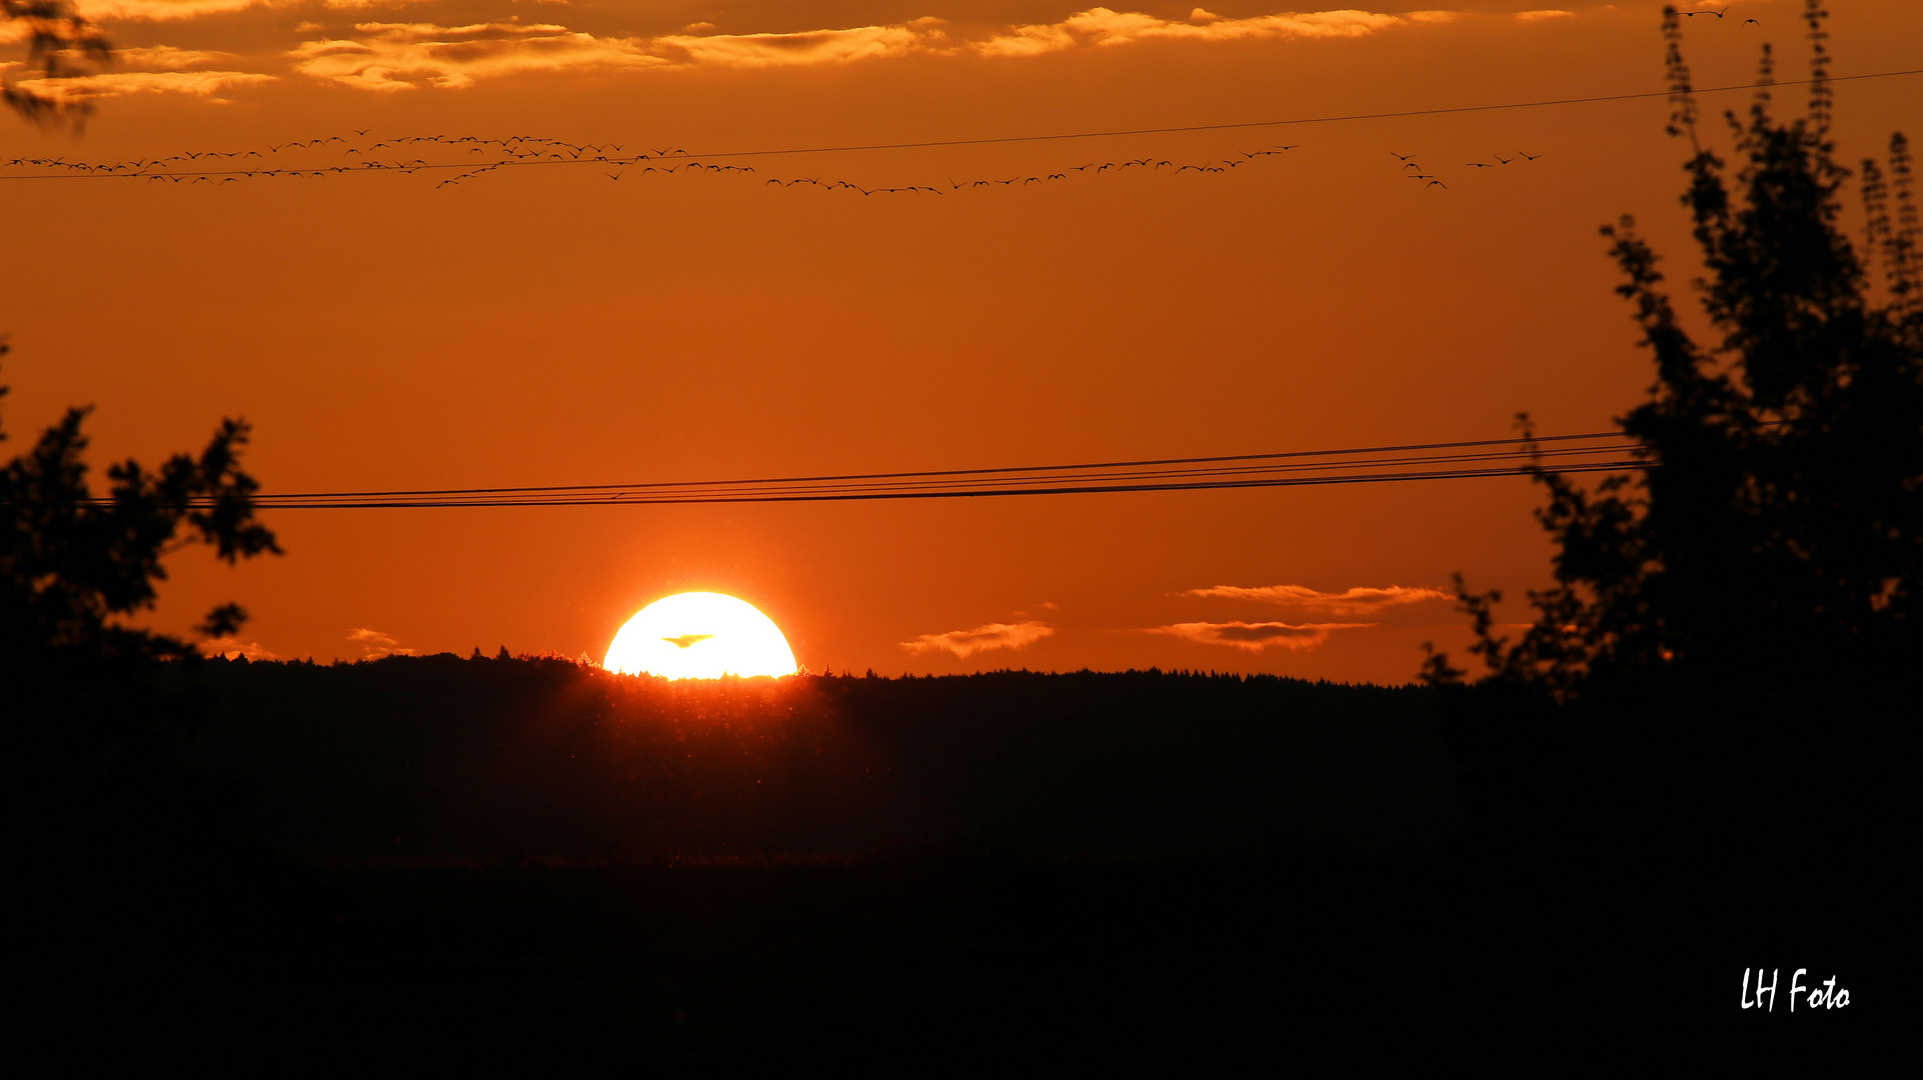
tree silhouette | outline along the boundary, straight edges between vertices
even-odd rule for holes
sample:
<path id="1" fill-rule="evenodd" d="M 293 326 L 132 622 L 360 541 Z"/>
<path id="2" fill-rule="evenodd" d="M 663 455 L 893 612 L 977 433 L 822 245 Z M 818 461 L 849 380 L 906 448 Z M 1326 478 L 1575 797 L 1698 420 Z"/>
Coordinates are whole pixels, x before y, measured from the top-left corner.
<path id="1" fill-rule="evenodd" d="M 37 72 L 43 87 L 23 87 L 9 75 L 0 86 L 0 100 L 21 116 L 39 124 L 65 119 L 78 125 L 93 111 L 89 101 L 46 89 L 60 80 L 86 76 L 113 62 L 113 48 L 97 25 L 78 13 L 71 0 L 0 0 L 0 21 L 20 25 L 28 48 L 27 69 Z"/>
<path id="2" fill-rule="evenodd" d="M 1628 220 L 1604 231 L 1657 370 L 1650 398 L 1620 420 L 1649 465 L 1637 474 L 1612 476 L 1590 492 L 1563 476 L 1537 472 L 1550 497 L 1536 516 L 1557 543 L 1554 587 L 1530 594 L 1535 620 L 1514 644 L 1494 633 L 1497 593 L 1456 590 L 1477 637 L 1470 649 L 1488 669 L 1484 694 L 1563 701 L 1631 684 L 1716 686 L 1723 695 L 1858 678 L 1882 679 L 1918 660 L 1918 606 L 1923 567 L 1923 289 L 1910 155 L 1901 133 L 1891 139 L 1887 173 L 1872 160 L 1862 166 L 1868 254 L 1881 263 L 1883 289 L 1839 226 L 1839 192 L 1849 174 L 1833 160 L 1824 11 L 1808 0 L 1813 82 L 1806 116 L 1780 123 L 1771 113 L 1771 57 L 1765 47 L 1759 91 L 1746 119 L 1726 114 L 1743 166 L 1731 177 L 1722 159 L 1701 145 L 1676 13 L 1666 8 L 1664 28 L 1674 109 L 1669 131 L 1692 142 L 1685 197 L 1708 274 L 1695 284 L 1718 341 L 1702 345 L 1683 324 L 1657 270 L 1658 257 Z M 1469 674 L 1432 651 L 1423 676 L 1433 684 L 1457 685 Z"/>
<path id="3" fill-rule="evenodd" d="M 44 432 L 31 448 L 0 465 L 0 726 L 0 822 L 9 856 L 36 888 L 24 918 L 40 932 L 57 967 L 72 955 L 131 956 L 162 927 L 169 933 L 221 918 L 220 893 L 236 882 L 215 819 L 221 796 L 184 766 L 178 751 L 207 713 L 204 696 L 183 677 L 194 655 L 189 643 L 127 624 L 154 604 L 166 557 L 188 544 L 206 542 L 227 562 L 279 550 L 272 533 L 254 519 L 254 479 L 239 465 L 249 428 L 239 420 L 225 420 L 199 455 L 176 454 L 152 472 L 131 459 L 110 466 L 106 494 L 89 490 L 82 424 L 88 410 L 75 408 Z M 209 614 L 201 632 L 230 635 L 246 616 L 237 604 L 222 604 Z"/>
<path id="4" fill-rule="evenodd" d="M 41 666 L 52 653 L 79 660 L 138 660 L 191 655 L 191 646 L 178 639 L 125 625 L 124 618 L 154 607 L 157 582 L 166 578 L 163 557 L 195 541 L 209 543 L 226 562 L 280 550 L 272 533 L 254 519 L 255 480 L 240 467 L 240 454 L 250 435 L 245 421 L 226 419 L 199 456 L 176 454 L 152 472 L 130 459 L 109 467 L 110 493 L 97 498 L 88 487 L 83 455 L 89 443 L 80 429 L 89 409 L 72 408 L 27 451 L 0 467 L 0 507 L 4 507 L 4 532 L 0 540 L 0 663 Z M 211 636 L 231 635 L 247 617 L 243 609 L 232 603 L 215 607 L 198 630 Z"/>

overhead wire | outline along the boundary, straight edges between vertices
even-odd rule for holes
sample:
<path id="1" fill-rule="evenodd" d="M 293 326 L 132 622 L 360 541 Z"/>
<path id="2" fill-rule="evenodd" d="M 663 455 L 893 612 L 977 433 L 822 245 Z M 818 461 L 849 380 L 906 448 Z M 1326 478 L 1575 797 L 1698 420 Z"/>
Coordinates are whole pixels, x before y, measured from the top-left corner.
<path id="1" fill-rule="evenodd" d="M 1653 91 L 1504 103 L 1271 120 L 1017 136 L 896 143 L 703 153 L 689 156 L 711 158 L 937 148 L 1163 134 L 1172 134 L 1350 122 L 1366 120 L 1408 118 L 1670 97 L 1674 90 Z M 1691 89 L 1691 94 L 1710 94 L 1784 86 L 1811 85 L 1819 80 L 1807 79 L 1741 84 Z M 1923 74 L 1923 68 L 1830 77 L 1820 81 L 1831 83 Z"/>
<path id="2" fill-rule="evenodd" d="M 1651 467 L 1622 431 L 1265 453 L 974 468 L 708 480 L 535 486 L 256 493 L 250 497 L 259 510 L 472 508 L 871 501 L 1285 487 L 1614 471 Z"/>
<path id="3" fill-rule="evenodd" d="M 340 509 L 850 501 L 1222 489 L 1365 483 L 1609 471 L 1652 467 L 1632 443 L 1544 449 L 1538 444 L 1623 438 L 1614 432 L 1257 454 L 966 469 L 646 483 L 334 492 L 258 493 L 252 499 L 263 509 Z M 1444 115 L 1671 97 L 1673 90 L 1274 120 L 929 141 L 647 155 L 519 159 L 488 162 L 365 164 L 363 168 L 323 170 L 336 174 L 537 164 L 637 164 L 648 161 L 791 155 L 937 148 L 1246 129 Z M 0 180 L 84 178 L 186 178 L 269 175 L 302 170 L 209 170 L 193 172 L 121 172 L 121 167 L 62 163 L 68 172 L 1 176 Z M 1355 455 L 1469 449 L 1515 444 L 1516 450 L 1366 459 Z M 1816 83 L 1810 79 L 1697 88 L 1692 93 L 1709 94 Z M 1827 78 L 1830 83 L 1920 75 L 1921 68 Z M 1346 459 L 1279 465 L 1298 458 Z M 1567 460 L 1611 455 L 1608 460 Z M 439 136 L 407 140 L 442 142 Z"/>
<path id="4" fill-rule="evenodd" d="M 0 175 L 0 180 L 140 178 L 155 179 L 233 178 L 328 173 L 336 175 L 458 169 L 472 171 L 510 166 L 588 164 L 621 166 L 664 161 L 699 163 L 696 159 L 733 158 L 947 148 L 1329 124 L 1385 119 L 1413 118 L 1673 97 L 1675 90 L 1649 91 L 1499 103 L 1267 120 L 956 139 L 720 151 L 693 153 L 681 150 L 615 157 L 513 158 L 496 161 L 364 163 L 359 167 L 320 169 L 239 169 L 153 172 L 120 170 L 137 162 L 96 165 L 41 159 L 17 159 L 15 164 L 27 162 L 64 166 L 68 172 Z M 1691 89 L 1689 93 L 1701 95 L 1816 84 L 1816 79 L 1745 83 Z M 1922 68 L 1825 77 L 1821 82 L 1834 83 L 1923 75 Z M 407 136 L 402 141 L 445 142 L 444 137 Z M 511 139 L 574 146 L 557 140 L 515 136 Z M 241 151 L 225 156 L 233 157 L 258 151 Z"/>
<path id="5" fill-rule="evenodd" d="M 972 468 L 661 482 L 469 488 L 420 489 L 325 493 L 287 493 L 284 498 L 411 496 L 440 496 L 632 489 L 642 487 L 658 488 L 776 484 L 977 476 L 982 475 L 1211 464 L 1231 462 L 1487 447 L 1525 442 L 1547 443 L 1624 437 L 1619 431 L 1514 438 L 1471 440 L 1234 455 L 1224 455 Z"/>

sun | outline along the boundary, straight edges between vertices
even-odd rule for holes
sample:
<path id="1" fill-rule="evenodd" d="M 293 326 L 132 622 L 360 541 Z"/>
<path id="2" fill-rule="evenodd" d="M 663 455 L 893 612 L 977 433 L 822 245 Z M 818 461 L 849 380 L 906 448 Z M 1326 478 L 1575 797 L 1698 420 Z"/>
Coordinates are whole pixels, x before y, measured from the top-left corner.
<path id="1" fill-rule="evenodd" d="M 620 629 L 609 647 L 603 667 L 616 673 L 657 675 L 673 679 L 766 676 L 786 676 L 799 671 L 793 654 L 777 624 L 748 603 L 729 595 L 709 592 L 688 592 L 660 599 L 641 610 Z"/>

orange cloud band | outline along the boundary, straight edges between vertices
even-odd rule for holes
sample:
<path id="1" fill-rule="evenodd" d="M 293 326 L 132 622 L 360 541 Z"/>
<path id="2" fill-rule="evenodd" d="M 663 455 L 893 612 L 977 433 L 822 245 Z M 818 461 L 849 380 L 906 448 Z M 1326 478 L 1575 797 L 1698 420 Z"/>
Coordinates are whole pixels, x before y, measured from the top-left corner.
<path id="1" fill-rule="evenodd" d="M 1011 624 L 993 623 L 966 630 L 920 636 L 912 641 L 900 643 L 903 648 L 918 654 L 934 651 L 948 651 L 962 659 L 977 652 L 999 649 L 1019 649 L 1054 634 L 1054 628 L 1038 620 Z"/>
<path id="2" fill-rule="evenodd" d="M 1272 648 L 1300 651 L 1316 648 L 1325 642 L 1331 633 L 1338 630 L 1362 628 L 1374 625 L 1369 623 L 1334 623 L 1290 624 L 1279 622 L 1254 623 L 1234 621 L 1230 622 L 1192 622 L 1172 624 L 1149 629 L 1144 632 L 1174 636 L 1200 643 L 1222 645 L 1257 652 Z"/>
<path id="3" fill-rule="evenodd" d="M 389 92 L 419 87 L 464 88 L 481 79 L 544 71 L 626 71 L 699 66 L 750 69 L 829 65 L 916 55 L 967 55 L 1012 58 L 1159 41 L 1199 43 L 1262 40 L 1349 39 L 1401 28 L 1453 22 L 1462 14 L 1436 9 L 1395 14 L 1346 9 L 1226 18 L 1197 7 L 1183 20 L 1096 6 L 1056 22 L 1014 24 L 965 36 L 943 18 L 925 17 L 900 23 L 780 33 L 712 34 L 700 23 L 681 33 L 655 36 L 600 36 L 549 23 L 520 24 L 519 19 L 449 26 L 425 22 L 363 22 L 332 36 L 303 41 L 282 55 L 302 75 L 368 91 Z M 294 8 L 292 0 L 80 0 L 79 11 L 93 19 L 129 22 L 174 22 L 233 15 L 253 7 Z M 74 94 L 177 92 L 212 98 L 218 90 L 271 80 L 272 74 L 212 71 L 192 80 L 74 80 Z M 1570 11 L 1542 10 L 1512 15 L 1523 22 L 1570 17 Z M 377 0 L 325 0 L 324 6 L 336 10 L 372 7 Z M 304 20 L 293 28 L 297 34 L 322 29 Z M 161 46 L 136 52 L 194 54 Z M 187 65 L 183 62 L 154 65 L 174 69 Z"/>
<path id="4" fill-rule="evenodd" d="M 1280 585 L 1260 587 L 1241 587 L 1225 585 L 1187 591 L 1181 595 L 1193 597 L 1243 599 L 1327 611 L 1338 614 L 1371 614 L 1388 606 L 1451 599 L 1451 594 L 1435 588 L 1391 586 L 1383 587 L 1354 587 L 1338 593 L 1321 591 L 1298 585 Z"/>
<path id="5" fill-rule="evenodd" d="M 922 18 L 903 23 L 787 33 L 680 34 L 651 37 L 599 37 L 554 25 L 522 25 L 515 21 L 445 28 L 427 23 L 369 23 L 356 26 L 357 37 L 304 42 L 289 54 L 302 74 L 368 90 L 388 91 L 426 85 L 455 88 L 471 85 L 477 78 L 540 70 L 608 70 L 708 66 L 744 69 L 836 64 L 920 54 L 1014 57 L 1157 40 L 1202 42 L 1259 39 L 1353 38 L 1412 24 L 1446 21 L 1447 12 L 1420 12 L 1403 16 L 1344 10 L 1224 19 L 1197 8 L 1185 22 L 1094 6 L 1057 23 L 1014 25 L 978 41 L 961 38 L 940 18 Z"/>

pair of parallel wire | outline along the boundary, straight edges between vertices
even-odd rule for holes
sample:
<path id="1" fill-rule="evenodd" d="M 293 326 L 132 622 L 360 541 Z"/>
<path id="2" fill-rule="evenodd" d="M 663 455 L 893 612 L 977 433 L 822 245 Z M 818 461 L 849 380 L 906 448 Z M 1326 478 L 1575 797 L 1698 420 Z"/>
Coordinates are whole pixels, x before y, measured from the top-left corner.
<path id="1" fill-rule="evenodd" d="M 1618 431 L 1578 434 L 1270 453 L 897 472 L 599 484 L 320 492 L 258 493 L 252 497 L 259 510 L 474 508 L 873 501 L 1290 487 L 1618 471 L 1648 467 L 1634 442 Z"/>

